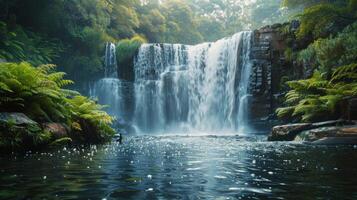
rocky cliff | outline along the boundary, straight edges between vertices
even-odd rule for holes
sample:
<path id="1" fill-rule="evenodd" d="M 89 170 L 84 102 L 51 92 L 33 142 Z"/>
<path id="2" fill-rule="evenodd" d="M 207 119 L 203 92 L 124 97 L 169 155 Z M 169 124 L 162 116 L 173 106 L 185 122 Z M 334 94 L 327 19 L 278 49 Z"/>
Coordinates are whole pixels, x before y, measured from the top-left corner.
<path id="1" fill-rule="evenodd" d="M 275 114 L 275 110 L 279 105 L 283 96 L 284 86 L 283 82 L 287 80 L 299 79 L 305 76 L 302 69 L 303 67 L 295 60 L 287 58 L 287 51 L 292 45 L 294 51 L 300 46 L 294 42 L 294 38 L 290 38 L 292 34 L 287 34 L 282 31 L 284 28 L 289 30 L 287 32 L 292 33 L 296 30 L 299 24 L 293 21 L 292 23 L 278 24 L 264 27 L 254 31 L 254 35 L 252 43 L 252 48 L 251 57 L 253 61 L 253 72 L 251 76 L 251 81 L 250 92 L 252 95 L 250 106 L 252 123 L 259 127 L 265 128 L 273 124 L 274 124 Z"/>

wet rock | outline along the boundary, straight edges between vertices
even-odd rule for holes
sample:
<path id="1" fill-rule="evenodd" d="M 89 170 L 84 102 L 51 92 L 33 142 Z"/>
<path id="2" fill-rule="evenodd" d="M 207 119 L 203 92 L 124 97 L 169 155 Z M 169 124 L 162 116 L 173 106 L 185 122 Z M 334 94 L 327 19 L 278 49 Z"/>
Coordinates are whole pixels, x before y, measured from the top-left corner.
<path id="1" fill-rule="evenodd" d="M 353 145 L 357 144 L 357 137 L 324 137 L 326 138 L 322 138 L 316 141 L 312 142 L 312 144 L 319 145 Z"/>
<path id="2" fill-rule="evenodd" d="M 0 113 L 0 123 L 4 123 L 9 124 L 21 126 L 32 125 L 38 125 L 37 122 L 36 122 L 32 120 L 24 114 L 22 113 Z"/>
<path id="3" fill-rule="evenodd" d="M 301 141 L 312 142 L 315 144 L 357 144 L 357 125 L 352 125 L 354 126 L 341 126 L 323 127 L 304 131 L 296 136 L 295 141 Z"/>
<path id="4" fill-rule="evenodd" d="M 68 137 L 69 129 L 66 125 L 59 123 L 43 123 L 42 126 L 44 130 L 50 132 L 54 137 L 56 139 L 64 138 Z"/>
<path id="5" fill-rule="evenodd" d="M 48 145 L 51 147 L 62 146 L 67 145 L 72 143 L 73 141 L 72 139 L 68 137 L 66 137 L 58 139 Z"/>
<path id="6" fill-rule="evenodd" d="M 300 133 L 295 137 L 294 141 L 303 141 L 312 142 L 320 139 L 326 137 L 330 137 L 336 135 L 336 134 L 339 129 L 338 127 L 320 127 L 322 128 L 317 128 L 309 130 L 304 131 Z"/>
<path id="7" fill-rule="evenodd" d="M 273 127 L 271 135 L 268 138 L 269 141 L 291 141 L 302 131 L 310 129 L 312 126 L 312 124 L 310 123 L 300 123 L 298 124 L 292 124 L 277 126 Z"/>
<path id="8" fill-rule="evenodd" d="M 10 150 L 14 148 L 19 149 L 25 149 L 33 146 L 38 140 L 38 136 L 42 134 L 42 130 L 38 123 L 32 120 L 23 113 L 0 113 L 0 134 L 1 136 L 0 149 Z"/>
<path id="9" fill-rule="evenodd" d="M 333 136 L 337 131 L 341 131 L 341 127 L 351 126 L 355 124 L 354 122 L 343 120 L 334 120 L 330 121 L 326 121 L 317 123 L 309 123 L 291 124 L 279 126 L 274 127 L 271 134 L 268 139 L 270 141 L 290 141 L 294 140 L 299 141 L 314 141 L 323 137 L 329 136 Z"/>
<path id="10" fill-rule="evenodd" d="M 330 120 L 332 121 L 327 121 L 315 123 L 312 124 L 313 128 L 325 127 L 334 126 L 350 125 L 353 125 L 354 123 L 344 120 Z"/>

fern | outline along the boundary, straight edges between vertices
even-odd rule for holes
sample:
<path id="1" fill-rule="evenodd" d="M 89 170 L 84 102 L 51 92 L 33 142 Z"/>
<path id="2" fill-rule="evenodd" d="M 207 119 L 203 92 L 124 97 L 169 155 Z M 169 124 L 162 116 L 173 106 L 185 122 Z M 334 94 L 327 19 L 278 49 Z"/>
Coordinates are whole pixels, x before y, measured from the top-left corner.
<path id="1" fill-rule="evenodd" d="M 23 112 L 37 121 L 48 121 L 65 122 L 71 124 L 75 123 L 80 124 L 81 120 L 86 120 L 94 126 L 97 132 L 104 136 L 112 135 L 114 131 L 110 128 L 113 118 L 103 111 L 104 106 L 98 105 L 94 101 L 82 96 L 78 92 L 62 88 L 73 83 L 73 81 L 64 79 L 65 73 L 61 72 L 55 72 L 55 65 L 42 65 L 36 68 L 30 64 L 24 62 L 22 63 L 0 63 L 0 111 L 16 111 Z"/>

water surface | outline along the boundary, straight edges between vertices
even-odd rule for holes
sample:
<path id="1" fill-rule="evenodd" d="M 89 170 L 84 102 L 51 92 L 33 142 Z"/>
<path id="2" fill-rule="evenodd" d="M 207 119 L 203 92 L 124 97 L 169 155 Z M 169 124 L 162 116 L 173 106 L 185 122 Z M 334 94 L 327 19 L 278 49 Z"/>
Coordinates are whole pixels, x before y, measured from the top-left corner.
<path id="1" fill-rule="evenodd" d="M 125 138 L 123 145 L 115 142 L 107 145 L 93 146 L 68 147 L 41 153 L 35 152 L 24 154 L 0 155 L 0 199 L 152 199 L 357 199 L 357 146 L 314 146 L 296 143 L 272 143 L 263 141 L 265 137 L 213 136 L 132 136 Z"/>

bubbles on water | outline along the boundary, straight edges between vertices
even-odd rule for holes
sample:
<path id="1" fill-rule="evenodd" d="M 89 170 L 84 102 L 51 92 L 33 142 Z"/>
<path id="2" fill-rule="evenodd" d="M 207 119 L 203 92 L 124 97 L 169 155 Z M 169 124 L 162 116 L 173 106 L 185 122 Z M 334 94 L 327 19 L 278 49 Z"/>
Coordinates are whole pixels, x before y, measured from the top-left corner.
<path id="1" fill-rule="evenodd" d="M 219 179 L 227 179 L 227 177 L 225 176 L 216 175 L 215 177 L 214 175 L 214 178 Z"/>

